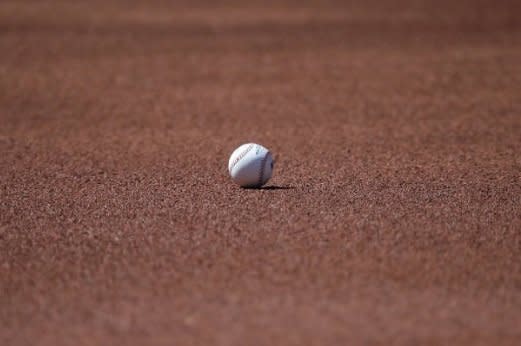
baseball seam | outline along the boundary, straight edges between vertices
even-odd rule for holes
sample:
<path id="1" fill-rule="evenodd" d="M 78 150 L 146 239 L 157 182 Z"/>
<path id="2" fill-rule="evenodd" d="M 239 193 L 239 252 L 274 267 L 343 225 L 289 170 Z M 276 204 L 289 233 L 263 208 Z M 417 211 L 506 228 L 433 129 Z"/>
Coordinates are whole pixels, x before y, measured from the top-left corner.
<path id="1" fill-rule="evenodd" d="M 247 155 L 247 154 L 254 146 L 254 144 L 250 144 L 242 153 L 237 156 L 230 166 L 229 170 L 230 174 L 233 170 L 233 169 L 238 162 Z"/>
<path id="2" fill-rule="evenodd" d="M 262 186 L 263 182 L 265 167 L 268 156 L 271 153 L 268 151 L 263 158 L 261 162 L 261 165 L 259 173 L 258 186 Z"/>

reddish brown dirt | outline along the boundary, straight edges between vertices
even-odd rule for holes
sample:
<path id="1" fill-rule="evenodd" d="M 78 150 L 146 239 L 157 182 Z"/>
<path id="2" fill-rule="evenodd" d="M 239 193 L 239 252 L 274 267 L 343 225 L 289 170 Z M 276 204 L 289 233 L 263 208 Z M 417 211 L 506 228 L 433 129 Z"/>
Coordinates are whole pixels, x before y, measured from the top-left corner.
<path id="1" fill-rule="evenodd" d="M 456 345 L 519 345 L 521 334 L 521 8 L 516 1 L 431 1 L 340 3 L 331 2 L 209 3 L 125 2 L 1 1 L 0 13 L 0 345 L 330 345 L 363 344 Z M 257 141 L 272 149 L 278 162 L 270 190 L 243 190 L 233 185 L 227 175 L 227 158 L 234 148 L 246 141 Z"/>

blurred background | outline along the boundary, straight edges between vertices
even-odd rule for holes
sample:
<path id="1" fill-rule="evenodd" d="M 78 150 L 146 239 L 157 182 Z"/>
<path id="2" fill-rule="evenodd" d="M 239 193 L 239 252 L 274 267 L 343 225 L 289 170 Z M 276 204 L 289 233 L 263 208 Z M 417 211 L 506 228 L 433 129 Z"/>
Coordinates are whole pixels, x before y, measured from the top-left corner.
<path id="1" fill-rule="evenodd" d="M 190 344 L 249 345 L 441 344 L 516 345 L 521 338 L 521 210 L 521 102 L 521 1 L 429 1 L 5 1 L 0 1 L 0 345 Z M 226 164 L 233 149 L 249 141 L 262 143 L 274 153 L 277 164 L 271 184 L 287 189 L 241 190 L 230 181 Z"/>

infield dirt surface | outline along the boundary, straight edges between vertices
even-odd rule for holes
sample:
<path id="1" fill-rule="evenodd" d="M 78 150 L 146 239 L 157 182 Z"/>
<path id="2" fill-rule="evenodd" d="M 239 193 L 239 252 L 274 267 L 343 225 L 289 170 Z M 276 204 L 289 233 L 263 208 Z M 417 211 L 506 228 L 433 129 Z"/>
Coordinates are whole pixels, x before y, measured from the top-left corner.
<path id="1" fill-rule="evenodd" d="M 521 329 L 521 2 L 511 1 L 431 1 L 307 2 L 215 2 L 47 1 L 1 1 L 0 15 L 0 345 L 520 345 Z M 273 178 L 264 190 L 243 190 L 232 184 L 227 171 L 228 156 L 240 144 L 251 141 L 266 145 L 277 160 Z"/>

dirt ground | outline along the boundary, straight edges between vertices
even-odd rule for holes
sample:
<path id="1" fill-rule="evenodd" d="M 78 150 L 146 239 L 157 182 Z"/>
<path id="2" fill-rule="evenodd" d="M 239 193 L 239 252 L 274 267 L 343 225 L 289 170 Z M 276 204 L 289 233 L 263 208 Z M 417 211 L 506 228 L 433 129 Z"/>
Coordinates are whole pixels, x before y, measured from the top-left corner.
<path id="1" fill-rule="evenodd" d="M 521 3 L 517 1 L 294 1 L 252 2 L 80 1 L 0 1 L 0 345 L 520 345 L 521 339 Z M 227 171 L 228 157 L 239 144 L 252 141 L 270 147 L 277 162 L 270 189 L 244 190 L 232 184 Z"/>

